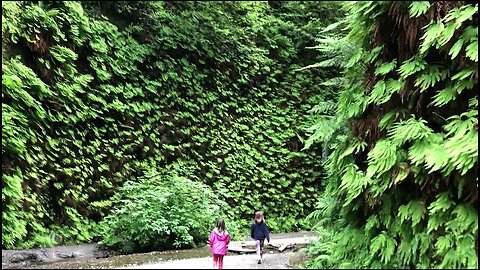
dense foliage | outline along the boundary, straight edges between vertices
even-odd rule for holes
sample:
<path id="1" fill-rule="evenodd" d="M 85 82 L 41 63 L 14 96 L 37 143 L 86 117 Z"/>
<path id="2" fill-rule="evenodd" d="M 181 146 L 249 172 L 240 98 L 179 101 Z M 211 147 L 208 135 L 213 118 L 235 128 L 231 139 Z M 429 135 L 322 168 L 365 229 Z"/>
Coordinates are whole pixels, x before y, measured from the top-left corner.
<path id="1" fill-rule="evenodd" d="M 232 207 L 227 215 L 240 221 L 240 226 L 247 227 L 255 209 L 263 209 L 273 231 L 301 229 L 305 224 L 299 221 L 310 212 L 320 185 L 316 178 L 323 172 L 317 161 L 318 146 L 303 152 L 304 128 L 311 124 L 310 107 L 333 93 L 317 87 L 332 72 L 320 69 L 297 70 L 324 59 L 305 47 L 312 46 L 318 29 L 332 22 L 338 13 L 335 3 L 300 2 L 130 2 L 18 1 L 2 3 L 2 239 L 2 248 L 46 246 L 56 243 L 82 242 L 100 239 L 98 223 L 112 210 L 112 203 L 124 196 L 133 196 L 123 184 L 139 182 L 138 195 L 146 183 L 152 183 L 152 190 L 164 191 L 149 180 L 143 180 L 145 169 L 152 168 L 167 181 L 175 168 L 183 168 L 177 176 L 202 181 Z M 107 242 L 116 242 L 109 234 Z M 195 178 L 184 175 L 188 170 Z"/>
<path id="2" fill-rule="evenodd" d="M 126 252 L 148 250 L 161 250 L 173 247 L 178 248 L 192 247 L 199 243 L 205 242 L 208 238 L 208 234 L 217 217 L 221 216 L 222 212 L 221 206 L 226 207 L 225 203 L 218 199 L 209 187 L 199 181 L 193 181 L 184 177 L 173 175 L 162 176 L 157 171 L 150 171 L 136 181 L 127 181 L 120 190 L 121 198 L 105 219 L 101 221 L 100 226 L 103 230 L 104 239 L 100 244 L 105 247 Z"/>
<path id="3" fill-rule="evenodd" d="M 347 6 L 348 16 L 338 27 L 346 27 L 348 34 L 343 36 L 341 30 L 324 39 L 321 48 L 330 52 L 332 59 L 347 58 L 339 63 L 345 72 L 336 80 L 343 87 L 332 106 L 337 116 L 319 115 L 308 144 L 322 143 L 332 148 L 325 165 L 327 169 L 326 190 L 320 197 L 317 208 L 310 216 L 316 223 L 322 239 L 310 248 L 310 268 L 478 268 L 478 108 L 478 4 L 473 2 L 425 1 L 371 1 L 353 3 Z"/>

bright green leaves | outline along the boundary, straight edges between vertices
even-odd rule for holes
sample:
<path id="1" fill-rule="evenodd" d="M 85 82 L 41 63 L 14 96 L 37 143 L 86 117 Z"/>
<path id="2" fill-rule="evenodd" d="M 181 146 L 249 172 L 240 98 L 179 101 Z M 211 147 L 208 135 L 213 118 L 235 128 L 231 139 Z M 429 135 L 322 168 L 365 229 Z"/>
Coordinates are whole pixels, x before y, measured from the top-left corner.
<path id="1" fill-rule="evenodd" d="M 449 51 L 449 55 L 451 56 L 451 59 L 453 59 L 457 57 L 457 56 L 460 52 L 464 43 L 464 40 L 462 39 L 460 39 L 456 41 Z"/>
<path id="2" fill-rule="evenodd" d="M 436 244 L 435 242 L 435 247 L 437 251 L 437 254 L 443 254 L 450 249 L 451 246 L 453 246 L 453 239 L 452 235 L 448 234 L 447 235 L 438 237 Z"/>
<path id="3" fill-rule="evenodd" d="M 2 153 L 8 152 L 18 155 L 22 155 L 25 153 L 27 140 L 28 135 L 25 133 L 27 126 L 27 120 L 26 116 L 22 113 L 14 109 L 10 106 L 6 104 L 2 104 Z"/>
<path id="4" fill-rule="evenodd" d="M 467 46 L 465 50 L 466 52 L 466 56 L 472 60 L 472 61 L 477 62 L 478 62 L 478 38 L 477 38 Z"/>
<path id="5" fill-rule="evenodd" d="M 402 78 L 406 78 L 411 75 L 418 72 L 423 70 L 427 66 L 427 62 L 421 57 L 418 55 L 416 55 L 410 59 L 406 61 L 400 66 L 399 71 Z"/>
<path id="6" fill-rule="evenodd" d="M 17 166 L 16 171 L 18 173 L 11 176 L 7 175 L 6 174 L 2 175 L 2 183 L 6 186 L 2 187 L 2 202 L 9 200 L 22 200 L 24 196 L 22 188 L 23 178 L 22 174 L 19 169 Z"/>
<path id="7" fill-rule="evenodd" d="M 94 39 L 89 42 L 91 48 L 100 53 L 105 53 L 108 51 L 108 47 L 106 43 L 105 44 L 105 39 L 101 37 L 98 37 Z"/>
<path id="8" fill-rule="evenodd" d="M 46 113 L 39 100 L 37 99 L 42 99 L 46 95 L 51 94 L 47 86 L 34 74 L 32 70 L 22 64 L 17 60 L 13 60 L 2 66 L 3 67 L 2 82 L 2 96 L 4 95 L 16 101 L 16 104 L 12 105 L 12 107 L 17 109 L 20 111 L 24 110 L 28 111 L 33 109 L 36 113 L 36 118 L 43 119 Z"/>
<path id="9" fill-rule="evenodd" d="M 361 49 L 357 50 L 355 54 L 351 56 L 351 57 L 345 66 L 346 68 L 352 67 L 359 62 L 362 57 L 363 53 Z"/>
<path id="10" fill-rule="evenodd" d="M 451 168 L 450 164 L 451 160 L 447 150 L 443 144 L 444 143 L 442 134 L 435 134 L 429 137 L 429 146 L 425 154 L 425 168 L 430 170 L 427 172 L 429 173 L 445 168 L 449 172 Z M 409 155 L 414 161 L 417 157 L 414 152 L 414 151 L 410 151 Z"/>
<path id="11" fill-rule="evenodd" d="M 458 27 L 454 24 L 447 24 L 441 35 L 438 39 L 438 44 L 441 46 L 443 46 L 449 42 L 454 35 L 455 31 L 457 28 Z"/>
<path id="12" fill-rule="evenodd" d="M 416 1 L 404 3 L 386 1 L 376 5 L 370 3 L 352 4 L 347 17 L 349 34 L 341 41 L 357 48 L 344 55 L 350 60 L 342 71 L 343 89 L 340 93 L 337 104 L 338 124 L 338 140 L 329 140 L 332 151 L 328 158 L 327 186 L 322 198 L 339 198 L 335 202 L 341 213 L 327 213 L 318 208 L 321 220 L 330 220 L 322 226 L 338 240 L 330 242 L 330 251 L 320 248 L 311 265 L 334 267 L 355 265 L 359 267 L 382 268 L 455 268 L 478 267 L 474 240 L 478 233 L 478 211 L 474 207 L 478 174 L 474 168 L 478 165 L 478 116 L 476 94 L 471 92 L 478 85 L 478 26 L 474 24 L 478 16 L 478 4 L 458 4 L 455 8 L 438 2 Z M 366 239 L 355 241 L 357 248 L 353 253 L 341 241 L 360 229 Z M 365 150 L 355 151 L 357 142 L 357 136 L 367 141 Z M 432 20 L 430 12 L 444 10 L 443 17 Z M 386 31 L 385 22 L 394 25 L 393 32 Z M 405 40 L 405 36 L 413 36 L 421 36 L 420 40 Z M 328 125 L 335 122 L 324 118 L 323 124 Z M 413 44 L 421 44 L 416 51 L 412 51 Z M 397 64 L 400 57 L 410 58 Z M 412 20 L 404 17 L 407 10 Z M 418 25 L 422 20 L 428 25 Z M 369 13 L 362 13 L 366 9 L 371 9 Z M 389 42 L 393 38 L 399 42 Z"/>
<path id="13" fill-rule="evenodd" d="M 451 199 L 449 193 L 445 192 L 437 195 L 435 201 L 428 206 L 429 214 L 427 229 L 429 233 L 439 228 L 439 226 L 444 225 L 446 218 L 447 211 L 451 209 L 455 204 Z"/>
<path id="14" fill-rule="evenodd" d="M 391 71 L 396 67 L 397 61 L 395 58 L 393 61 L 386 63 L 381 64 L 380 66 L 376 68 L 375 73 L 376 76 L 381 75 L 385 75 L 389 73 Z"/>
<path id="15" fill-rule="evenodd" d="M 340 185 L 340 189 L 345 190 L 347 194 L 347 197 L 344 206 L 347 205 L 360 195 L 361 192 L 367 187 L 369 179 L 362 172 L 358 171 L 358 167 L 354 165 L 350 165 L 350 166 L 346 168 L 343 174 L 342 178 L 342 182 Z"/>
<path id="16" fill-rule="evenodd" d="M 82 241 L 91 238 L 94 226 L 81 210 L 87 207 L 92 215 L 103 217 L 110 211 L 109 198 L 125 181 L 135 179 L 141 167 L 157 168 L 163 172 L 173 170 L 199 176 L 196 180 L 208 183 L 234 206 L 231 215 L 247 221 L 253 207 L 264 207 L 271 218 L 278 218 L 274 230 L 296 230 L 305 225 L 296 222 L 308 213 L 320 188 L 321 167 L 315 165 L 316 147 L 299 151 L 305 145 L 304 122 L 313 120 L 320 111 L 330 118 L 335 112 L 334 102 L 308 115 L 309 106 L 332 94 L 338 86 L 320 84 L 337 70 L 294 70 L 309 63 L 317 54 L 305 49 L 305 45 L 314 41 L 319 24 L 306 24 L 304 20 L 325 12 L 324 6 L 331 6 L 332 19 L 336 11 L 336 4 L 284 4 L 288 11 L 279 11 L 260 1 L 254 12 L 247 12 L 256 20 L 246 20 L 244 3 L 179 4 L 177 10 L 160 2 L 151 4 L 119 3 L 100 5 L 76 2 L 61 2 L 53 4 L 22 3 L 27 18 L 17 9 L 8 11 L 9 23 L 15 12 L 22 21 L 21 39 L 34 54 L 31 73 L 19 67 L 4 77 L 4 95 L 14 101 L 3 108 L 5 127 L 3 137 L 11 147 L 12 163 L 29 164 L 24 180 L 37 186 L 25 196 L 38 192 L 44 195 L 29 202 L 33 207 L 46 206 L 31 216 L 58 218 L 57 213 L 50 213 L 51 186 L 57 193 L 59 208 L 67 214 L 64 223 L 69 225 L 52 227 L 68 241 Z M 44 233 L 39 231 L 39 238 L 16 239 L 30 244 L 45 243 Z M 177 245 L 191 240 L 181 227 L 178 234 Z M 30 107 L 34 103 L 45 110 L 45 118 Z M 19 89 L 23 90 L 32 97 L 23 102 Z M 279 204 L 296 205 L 295 210 L 278 207 Z M 153 224 L 149 229 L 162 231 L 162 224 Z M 378 57 L 380 50 L 376 49 L 368 55 Z M 325 129 L 325 137 L 333 137 L 333 133 Z M 48 220 L 39 226 L 45 228 L 52 223 Z M 366 148 L 363 142 L 355 151 Z M 309 16 L 289 16 L 303 13 Z M 127 15 L 129 20 L 118 19 Z"/>
<path id="17" fill-rule="evenodd" d="M 426 209 L 423 202 L 421 201 L 410 201 L 409 203 L 405 205 L 401 205 L 398 210 L 398 215 L 400 218 L 400 222 L 403 222 L 402 223 L 406 220 L 411 220 L 412 222 L 411 226 L 413 227 L 419 223 L 424 217 L 426 212 Z"/>
<path id="18" fill-rule="evenodd" d="M 202 232 L 208 231 L 217 216 L 221 215 L 226 206 L 224 202 L 220 201 L 210 188 L 203 183 L 175 175 L 163 175 L 157 172 L 148 171 L 136 181 L 126 181 L 121 191 L 124 197 L 117 201 L 112 211 L 101 224 L 104 231 L 104 238 L 101 242 L 101 246 L 108 247 L 115 246 L 123 252 L 131 252 L 138 249 L 152 248 L 156 250 L 191 247 L 207 239 L 208 235 Z M 170 241 L 173 237 L 174 241 Z"/>
<path id="19" fill-rule="evenodd" d="M 379 123 L 379 127 L 381 130 L 386 129 L 390 129 L 390 128 L 396 120 L 400 117 L 404 117 L 405 110 L 400 110 L 402 111 L 391 111 L 387 113 L 380 119 Z"/>
<path id="20" fill-rule="evenodd" d="M 367 102 L 369 103 L 373 103 L 377 105 L 383 104 L 384 103 L 388 101 L 391 97 L 393 93 L 398 93 L 401 89 L 403 85 L 403 82 L 398 80 L 388 79 L 386 82 L 382 80 L 377 82 L 373 89 L 368 97 Z"/>
<path id="21" fill-rule="evenodd" d="M 383 103 L 388 100 L 389 96 L 388 97 L 385 93 L 386 85 L 385 87 L 385 83 L 382 79 L 381 81 L 377 82 L 375 86 L 373 87 L 372 91 L 369 96 L 368 101 L 370 103 L 380 104 Z"/>
<path id="22" fill-rule="evenodd" d="M 475 208 L 470 205 L 465 204 L 461 204 L 456 206 L 452 212 L 454 218 L 446 223 L 446 230 L 451 231 L 456 235 L 462 234 L 466 232 L 471 232 L 475 233 L 478 232 L 478 212 Z"/>
<path id="23" fill-rule="evenodd" d="M 418 17 L 426 13 L 431 6 L 430 2 L 428 1 L 413 1 L 409 6 L 409 13 L 410 17 Z"/>
<path id="24" fill-rule="evenodd" d="M 464 22 L 468 20 L 472 20 L 474 14 L 478 12 L 478 4 L 474 5 L 476 6 L 470 5 L 464 5 L 460 7 L 452 9 L 445 17 L 443 20 L 447 21 L 455 21 L 455 23 L 459 26 Z"/>
<path id="25" fill-rule="evenodd" d="M 419 74 L 421 75 L 416 79 L 414 86 L 419 86 L 421 91 L 422 92 L 432 87 L 438 82 L 445 79 L 449 74 L 448 70 L 443 69 L 442 71 L 438 66 L 436 66 L 430 65 L 426 70 Z"/>
<path id="26" fill-rule="evenodd" d="M 435 46 L 435 48 L 439 49 L 446 45 L 452 38 L 457 30 L 460 29 L 463 23 L 468 20 L 472 20 L 473 15 L 478 12 L 478 3 L 474 6 L 470 5 L 465 5 L 459 8 L 455 8 L 450 11 L 446 17 L 436 22 L 432 22 L 426 26 L 425 34 L 422 37 L 423 41 L 420 48 L 420 53 L 423 54 L 428 51 L 431 47 Z M 467 45 L 466 52 L 466 56 L 475 62 L 478 62 L 478 27 L 467 26 L 458 40 L 453 44 L 448 53 L 452 59 L 456 58 L 463 46 Z"/>
<path id="27" fill-rule="evenodd" d="M 435 22 L 437 23 L 432 23 L 428 25 L 424 34 L 421 39 L 423 39 L 423 41 L 420 47 L 419 51 L 422 55 L 429 50 L 432 45 L 438 40 L 444 31 L 445 27 L 443 23 L 441 22 Z"/>
<path id="28" fill-rule="evenodd" d="M 435 242 L 435 254 L 444 258 L 440 266 L 468 265 L 474 267 L 478 265 L 475 253 L 473 250 L 474 244 L 474 234 L 478 233 L 478 211 L 470 205 L 464 204 L 460 204 L 456 206 L 447 193 L 442 193 L 437 196 L 437 200 L 429 206 L 429 210 L 428 233 L 438 229 L 442 232 Z M 461 256 L 453 257 L 452 254 L 462 254 Z"/>
<path id="29" fill-rule="evenodd" d="M 376 254 L 380 250 L 381 260 L 384 263 L 388 263 L 391 259 L 395 251 L 397 243 L 396 240 L 391 237 L 387 235 L 385 231 L 383 231 L 383 232 L 379 234 L 371 240 L 370 245 L 370 250 L 372 254 Z"/>
<path id="30" fill-rule="evenodd" d="M 446 88 L 441 90 L 435 95 L 431 104 L 440 107 L 450 102 L 455 100 L 457 96 L 463 92 L 463 90 L 467 89 L 467 90 L 471 89 L 475 86 L 475 82 L 473 80 L 469 80 L 463 79 L 464 80 L 454 82 L 450 82 L 452 81 L 446 83 Z"/>
<path id="31" fill-rule="evenodd" d="M 473 110 L 465 113 L 459 116 L 453 116 L 449 118 L 450 122 L 443 127 L 447 132 L 447 138 L 445 146 L 447 151 L 449 154 L 456 169 L 460 171 L 462 175 L 468 172 L 478 161 L 478 143 L 474 143 L 478 141 L 478 131 L 474 127 L 479 125 L 477 117 L 479 111 Z"/>
<path id="32" fill-rule="evenodd" d="M 62 63 L 66 62 L 69 64 L 73 64 L 70 62 L 76 61 L 78 57 L 76 53 L 69 49 L 65 47 L 59 46 L 54 46 L 50 48 L 50 54 L 58 61 Z"/>
<path id="33" fill-rule="evenodd" d="M 21 210 L 23 203 L 24 195 L 22 187 L 23 181 L 23 175 L 19 167 L 15 167 L 13 175 L 7 175 L 7 171 L 2 173 L 2 204 L 4 204 L 4 208 L 2 210 L 2 245 L 9 246 L 13 246 L 27 235 L 27 222 L 24 215 Z"/>
<path id="34" fill-rule="evenodd" d="M 4 90 L 13 89 L 17 89 L 21 88 L 26 87 L 30 90 L 28 94 L 34 94 L 41 98 L 52 95 L 48 85 L 47 85 L 36 75 L 32 69 L 26 66 L 17 59 L 13 59 L 6 63 L 2 63 L 2 85 L 4 84 L 8 88 Z M 3 93 L 4 89 L 2 86 L 2 93 Z"/>
<path id="35" fill-rule="evenodd" d="M 377 215 L 373 215 L 369 217 L 365 225 L 365 230 L 369 230 L 378 228 L 380 224 L 379 219 Z"/>
<path id="36" fill-rule="evenodd" d="M 411 146 L 408 151 L 408 157 L 411 162 L 416 165 L 420 165 L 424 164 L 426 169 L 430 169 L 429 172 L 430 173 L 441 169 L 448 173 L 451 171 L 451 160 L 446 148 L 445 149 L 443 137 L 441 134 L 433 134 L 425 138 L 420 140 L 416 140 Z"/>
<path id="37" fill-rule="evenodd" d="M 426 120 L 422 119 L 417 120 L 413 115 L 412 117 L 405 121 L 401 120 L 393 125 L 393 127 L 388 131 L 388 135 L 396 145 L 401 145 L 408 141 L 413 141 L 420 140 L 427 137 L 432 134 L 432 130 L 428 127 L 428 123 Z"/>
<path id="38" fill-rule="evenodd" d="M 375 175 L 380 175 L 389 170 L 394 166 L 397 160 L 397 149 L 393 141 L 389 140 L 379 140 L 375 146 L 368 154 L 368 159 L 369 165 L 367 169 L 366 176 L 370 178 Z"/>

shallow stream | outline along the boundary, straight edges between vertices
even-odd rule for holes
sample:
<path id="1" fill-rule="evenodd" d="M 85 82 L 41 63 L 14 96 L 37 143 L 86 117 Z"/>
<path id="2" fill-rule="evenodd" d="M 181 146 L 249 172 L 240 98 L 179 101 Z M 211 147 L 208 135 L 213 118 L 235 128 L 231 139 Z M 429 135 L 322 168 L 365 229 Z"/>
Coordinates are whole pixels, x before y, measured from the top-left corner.
<path id="1" fill-rule="evenodd" d="M 106 258 L 97 258 L 99 259 L 91 258 L 65 259 L 63 260 L 50 262 L 33 264 L 30 265 L 21 263 L 17 264 L 12 264 L 7 268 L 14 269 L 77 269 L 120 268 L 132 265 L 138 265 L 148 263 L 156 263 L 164 261 L 192 258 L 196 258 L 205 257 L 210 255 L 210 246 L 205 247 L 185 250 L 178 250 L 158 252 L 143 253 L 139 253 L 127 255 L 119 255 Z"/>

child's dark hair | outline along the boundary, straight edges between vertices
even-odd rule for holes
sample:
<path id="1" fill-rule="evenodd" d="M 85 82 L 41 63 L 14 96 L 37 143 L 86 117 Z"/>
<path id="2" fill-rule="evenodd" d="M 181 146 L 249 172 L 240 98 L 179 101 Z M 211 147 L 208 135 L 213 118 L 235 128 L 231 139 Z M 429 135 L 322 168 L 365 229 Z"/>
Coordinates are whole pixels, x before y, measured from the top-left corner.
<path id="1" fill-rule="evenodd" d="M 220 231 L 225 231 L 226 227 L 225 225 L 225 221 L 221 218 L 218 218 L 216 224 L 216 228 Z"/>

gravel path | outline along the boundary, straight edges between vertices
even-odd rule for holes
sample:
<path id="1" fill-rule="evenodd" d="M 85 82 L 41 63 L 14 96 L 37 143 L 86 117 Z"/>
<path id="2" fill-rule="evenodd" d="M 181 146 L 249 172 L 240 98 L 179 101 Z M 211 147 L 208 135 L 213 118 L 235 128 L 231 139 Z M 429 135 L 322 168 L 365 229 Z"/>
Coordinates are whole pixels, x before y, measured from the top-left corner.
<path id="1" fill-rule="evenodd" d="M 104 251 L 99 251 L 96 244 L 84 244 L 71 246 L 60 246 L 51 248 L 23 250 L 2 250 L 2 269 L 77 269 L 162 269 L 212 269 L 212 257 L 208 256 L 211 249 L 207 246 L 194 249 L 180 250 L 158 251 L 125 255 L 120 255 L 108 257 Z M 257 264 L 256 255 L 248 252 L 254 251 L 254 242 L 248 236 L 242 241 L 232 241 L 228 247 L 233 249 L 224 259 L 224 269 L 233 269 L 249 268 L 258 269 L 290 269 L 289 261 L 299 254 L 289 249 L 280 254 L 275 248 L 267 247 L 263 264 Z M 294 242 L 299 246 L 305 245 L 309 239 L 315 236 L 316 232 L 292 232 L 294 233 L 272 234 L 270 243 L 277 247 Z M 246 255 L 239 255 L 233 251 L 236 249 L 247 250 Z"/>
<path id="2" fill-rule="evenodd" d="M 289 259 L 294 253 L 290 251 L 282 253 L 275 253 L 265 254 L 262 265 L 257 263 L 257 254 L 235 255 L 228 255 L 224 257 L 224 269 L 289 269 L 293 268 L 289 264 Z M 212 257 L 206 257 L 202 258 L 188 259 L 168 261 L 151 264 L 145 264 L 127 267 L 122 269 L 214 269 L 212 265 Z"/>

